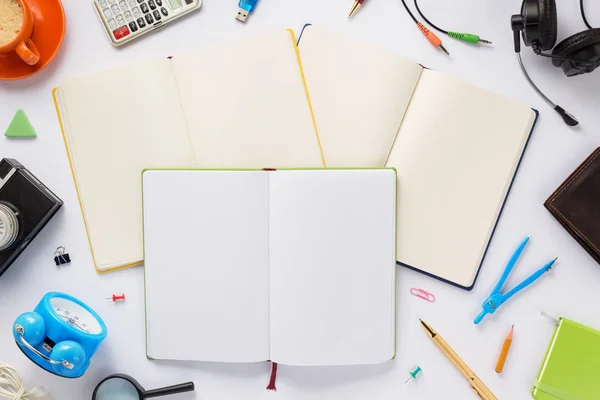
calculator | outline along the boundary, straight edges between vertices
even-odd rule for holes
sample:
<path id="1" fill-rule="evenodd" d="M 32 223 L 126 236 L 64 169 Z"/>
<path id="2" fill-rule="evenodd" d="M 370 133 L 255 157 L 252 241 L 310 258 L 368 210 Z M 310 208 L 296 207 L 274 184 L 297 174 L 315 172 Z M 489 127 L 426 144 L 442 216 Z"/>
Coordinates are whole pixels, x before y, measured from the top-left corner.
<path id="1" fill-rule="evenodd" d="M 94 5 L 100 19 L 103 24 L 111 42 L 115 46 L 120 46 L 159 28 L 166 24 L 191 12 L 197 10 L 201 7 L 201 0 L 93 0 Z"/>

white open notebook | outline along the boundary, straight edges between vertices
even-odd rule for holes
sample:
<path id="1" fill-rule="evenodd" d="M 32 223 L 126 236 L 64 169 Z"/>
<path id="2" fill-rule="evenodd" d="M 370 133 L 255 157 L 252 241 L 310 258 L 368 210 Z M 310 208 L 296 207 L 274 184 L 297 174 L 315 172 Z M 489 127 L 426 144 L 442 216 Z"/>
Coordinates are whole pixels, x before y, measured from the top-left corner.
<path id="1" fill-rule="evenodd" d="M 141 171 L 146 168 L 194 167 L 208 168 L 323 167 L 323 162 L 301 72 L 293 35 L 287 31 L 283 30 L 237 42 L 224 43 L 173 58 L 145 62 L 119 69 L 68 80 L 55 91 L 55 98 L 96 268 L 103 271 L 142 262 Z"/>
<path id="2" fill-rule="evenodd" d="M 268 360 L 289 365 L 335 365 L 380 363 L 393 358 L 395 351 L 395 222 L 396 176 L 393 169 L 361 170 L 190 171 L 146 171 L 143 176 L 147 354 L 149 358 L 225 362 L 255 362 Z"/>
<path id="3" fill-rule="evenodd" d="M 536 113 L 528 107 L 434 71 L 373 46 L 319 26 L 307 26 L 302 34 L 299 49 L 325 159 L 329 167 L 393 167 L 397 169 L 399 179 L 397 254 L 400 263 L 467 289 L 472 288 L 490 240 L 536 119 Z"/>

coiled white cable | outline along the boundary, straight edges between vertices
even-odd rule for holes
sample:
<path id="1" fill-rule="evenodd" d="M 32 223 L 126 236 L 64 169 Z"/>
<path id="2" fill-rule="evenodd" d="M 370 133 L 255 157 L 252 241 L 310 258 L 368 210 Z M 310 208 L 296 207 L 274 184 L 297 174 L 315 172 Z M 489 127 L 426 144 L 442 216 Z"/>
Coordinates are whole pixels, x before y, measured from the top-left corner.
<path id="1" fill-rule="evenodd" d="M 9 365 L 4 363 L 0 363 L 0 398 L 5 398 L 11 400 L 49 400 L 50 398 L 49 392 L 44 387 L 37 386 L 29 390 L 26 390 L 18 373 L 14 368 Z"/>

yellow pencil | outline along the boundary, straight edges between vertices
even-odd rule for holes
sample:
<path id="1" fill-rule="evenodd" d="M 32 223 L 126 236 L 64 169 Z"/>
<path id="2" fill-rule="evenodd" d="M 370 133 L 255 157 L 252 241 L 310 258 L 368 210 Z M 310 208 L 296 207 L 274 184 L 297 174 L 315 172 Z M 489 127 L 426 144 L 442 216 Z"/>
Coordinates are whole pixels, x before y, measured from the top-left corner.
<path id="1" fill-rule="evenodd" d="M 505 339 L 502 349 L 495 368 L 496 373 L 500 373 L 502 372 L 509 352 L 512 342 L 514 330 L 514 324 Z"/>

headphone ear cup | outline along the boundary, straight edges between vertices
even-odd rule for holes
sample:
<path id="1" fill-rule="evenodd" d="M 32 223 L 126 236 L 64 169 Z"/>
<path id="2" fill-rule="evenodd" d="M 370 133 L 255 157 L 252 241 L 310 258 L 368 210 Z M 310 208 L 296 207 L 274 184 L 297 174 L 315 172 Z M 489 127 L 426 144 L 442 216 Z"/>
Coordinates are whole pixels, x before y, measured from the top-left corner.
<path id="1" fill-rule="evenodd" d="M 539 43 L 541 51 L 546 51 L 552 49 L 556 43 L 557 39 L 557 9 L 555 0 L 538 0 L 538 8 L 540 17 L 539 24 Z"/>
<path id="2" fill-rule="evenodd" d="M 34 347 L 40 344 L 45 339 L 45 322 L 42 316 L 36 312 L 27 312 L 20 315 L 15 321 L 13 328 L 13 335 L 17 343 L 21 344 L 21 334 L 16 330 L 19 325 L 23 330 L 23 337 L 30 345 Z"/>
<path id="3" fill-rule="evenodd" d="M 600 66 L 600 29 L 596 28 L 578 33 L 567 38 L 558 44 L 554 49 L 551 55 L 561 57 L 574 58 L 571 60 L 563 60 L 553 57 L 552 62 L 555 67 L 561 67 L 567 76 L 573 76 L 591 72 Z"/>
<path id="4" fill-rule="evenodd" d="M 76 375 L 79 370 L 85 365 L 87 357 L 83 348 L 79 343 L 72 341 L 64 341 L 56 344 L 52 350 L 50 357 L 52 360 L 59 361 L 65 361 L 73 365 L 73 368 L 69 368 L 61 363 L 52 365 L 53 370 L 58 374 L 62 376 L 69 376 Z"/>

